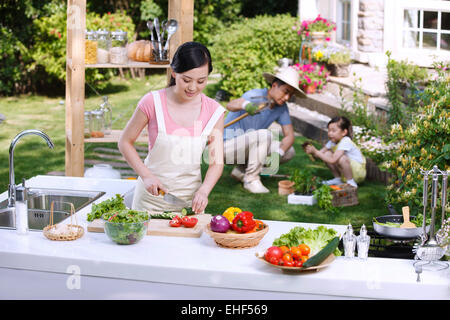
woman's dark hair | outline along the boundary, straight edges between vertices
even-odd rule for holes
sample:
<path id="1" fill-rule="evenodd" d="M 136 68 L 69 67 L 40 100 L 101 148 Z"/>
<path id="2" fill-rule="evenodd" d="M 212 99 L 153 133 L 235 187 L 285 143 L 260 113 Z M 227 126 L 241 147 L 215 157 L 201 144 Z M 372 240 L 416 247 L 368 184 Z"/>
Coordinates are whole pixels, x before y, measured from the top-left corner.
<path id="1" fill-rule="evenodd" d="M 351 138 L 349 139 L 352 139 L 353 135 L 352 125 L 350 120 L 347 118 L 343 116 L 337 116 L 333 118 L 328 122 L 327 126 L 328 128 L 331 123 L 337 123 L 339 128 L 342 130 L 347 130 L 347 136 Z"/>
<path id="2" fill-rule="evenodd" d="M 208 75 L 213 70 L 211 56 L 209 50 L 203 44 L 196 42 L 187 42 L 179 46 L 173 57 L 171 65 L 172 70 L 177 73 L 182 73 L 202 66 L 208 63 Z M 175 78 L 171 76 L 168 87 L 175 85 Z"/>

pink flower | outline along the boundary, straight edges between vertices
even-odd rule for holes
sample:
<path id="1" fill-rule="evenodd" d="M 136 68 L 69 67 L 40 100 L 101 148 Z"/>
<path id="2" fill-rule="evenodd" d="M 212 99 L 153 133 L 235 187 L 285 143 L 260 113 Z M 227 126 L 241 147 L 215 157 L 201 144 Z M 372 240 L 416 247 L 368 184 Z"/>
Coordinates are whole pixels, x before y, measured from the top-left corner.
<path id="1" fill-rule="evenodd" d="M 324 40 L 329 41 L 331 40 L 330 37 L 325 37 L 327 38 Z"/>
<path id="2" fill-rule="evenodd" d="M 304 35 L 309 36 L 309 32 L 305 32 L 307 33 Z"/>
<path id="3" fill-rule="evenodd" d="M 310 84 L 312 80 L 308 77 L 306 76 L 305 76 L 307 83 Z"/>

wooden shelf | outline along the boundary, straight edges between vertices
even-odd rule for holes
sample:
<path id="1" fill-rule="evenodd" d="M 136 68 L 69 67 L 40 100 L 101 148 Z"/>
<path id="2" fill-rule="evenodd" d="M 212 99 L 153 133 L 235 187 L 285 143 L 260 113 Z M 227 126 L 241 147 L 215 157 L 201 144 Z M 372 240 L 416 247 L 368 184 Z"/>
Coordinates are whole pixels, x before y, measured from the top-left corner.
<path id="1" fill-rule="evenodd" d="M 122 65 L 110 64 L 96 64 L 88 65 L 84 64 L 85 56 L 86 5 L 86 0 L 67 0 L 67 21 L 66 28 L 67 32 L 66 53 L 66 138 L 65 171 L 66 176 L 77 176 L 82 177 L 84 173 L 84 142 L 90 142 L 99 143 L 118 142 L 122 130 L 113 130 L 113 133 L 102 138 L 92 138 L 84 139 L 84 115 L 85 93 L 85 68 L 155 68 L 166 69 L 168 78 L 170 74 L 170 64 L 161 64 L 146 62 L 129 61 L 129 63 Z M 178 23 L 178 31 L 170 38 L 169 59 L 173 59 L 173 53 L 183 43 L 193 40 L 194 0 L 168 0 L 168 19 L 176 19 Z M 148 143 L 148 133 L 145 129 L 136 142 Z"/>
<path id="2" fill-rule="evenodd" d="M 105 135 L 104 137 L 100 138 L 85 138 L 84 141 L 86 143 L 114 143 L 118 142 L 122 130 L 112 130 L 111 134 Z M 148 134 L 147 130 L 143 130 L 141 134 L 136 141 L 137 142 L 144 142 L 144 143 L 148 142 Z"/>
<path id="3" fill-rule="evenodd" d="M 131 61 L 129 63 L 121 65 L 117 64 L 113 64 L 109 63 L 105 64 L 85 64 L 85 68 L 169 68 L 170 64 L 169 63 L 165 64 L 152 64 L 147 62 L 143 62 Z"/>

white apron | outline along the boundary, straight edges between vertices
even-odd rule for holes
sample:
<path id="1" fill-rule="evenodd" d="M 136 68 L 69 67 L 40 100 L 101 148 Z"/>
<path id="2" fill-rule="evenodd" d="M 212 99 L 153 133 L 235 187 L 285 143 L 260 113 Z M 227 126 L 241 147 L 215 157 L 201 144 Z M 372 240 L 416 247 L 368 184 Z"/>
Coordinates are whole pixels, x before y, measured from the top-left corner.
<path id="1" fill-rule="evenodd" d="M 158 135 L 152 148 L 145 159 L 144 163 L 170 193 L 192 204 L 192 199 L 195 193 L 201 185 L 202 181 L 201 172 L 201 161 L 208 137 L 220 117 L 224 113 L 224 108 L 218 108 L 210 119 L 200 135 L 198 136 L 187 136 L 169 135 L 166 131 L 163 111 L 160 96 L 156 90 L 152 92 L 154 100 L 155 110 L 158 128 Z M 178 211 L 182 208 L 170 204 L 164 201 L 163 196 L 154 196 L 145 189 L 142 179 L 138 177 L 133 198 L 132 208 L 136 210 L 159 211 Z"/>

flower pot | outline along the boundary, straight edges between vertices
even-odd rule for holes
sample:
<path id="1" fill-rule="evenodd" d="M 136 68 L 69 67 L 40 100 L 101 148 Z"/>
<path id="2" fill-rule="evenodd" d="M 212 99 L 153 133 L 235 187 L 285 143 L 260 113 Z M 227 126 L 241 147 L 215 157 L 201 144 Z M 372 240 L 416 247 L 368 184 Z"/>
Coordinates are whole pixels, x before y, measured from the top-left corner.
<path id="1" fill-rule="evenodd" d="M 328 63 L 327 68 L 330 72 L 331 76 L 340 77 L 348 77 L 349 75 L 349 65 L 351 64 L 329 64 Z"/>
<path id="2" fill-rule="evenodd" d="M 326 40 L 327 34 L 326 32 L 311 32 L 310 34 L 311 38 L 311 42 L 315 45 L 319 45 L 324 44 Z"/>
<path id="3" fill-rule="evenodd" d="M 309 205 L 311 206 L 317 203 L 317 199 L 312 195 L 299 195 L 295 193 L 293 193 L 288 195 L 288 204 L 292 204 Z"/>
<path id="4" fill-rule="evenodd" d="M 278 182 L 278 187 L 279 187 L 278 191 L 279 195 L 288 195 L 292 193 L 294 193 L 295 189 L 294 188 L 294 182 L 293 182 L 289 180 L 282 180 Z"/>
<path id="5" fill-rule="evenodd" d="M 315 93 L 316 89 L 316 86 L 312 84 L 310 85 L 304 85 L 302 86 L 302 90 L 307 94 L 311 94 Z"/>

